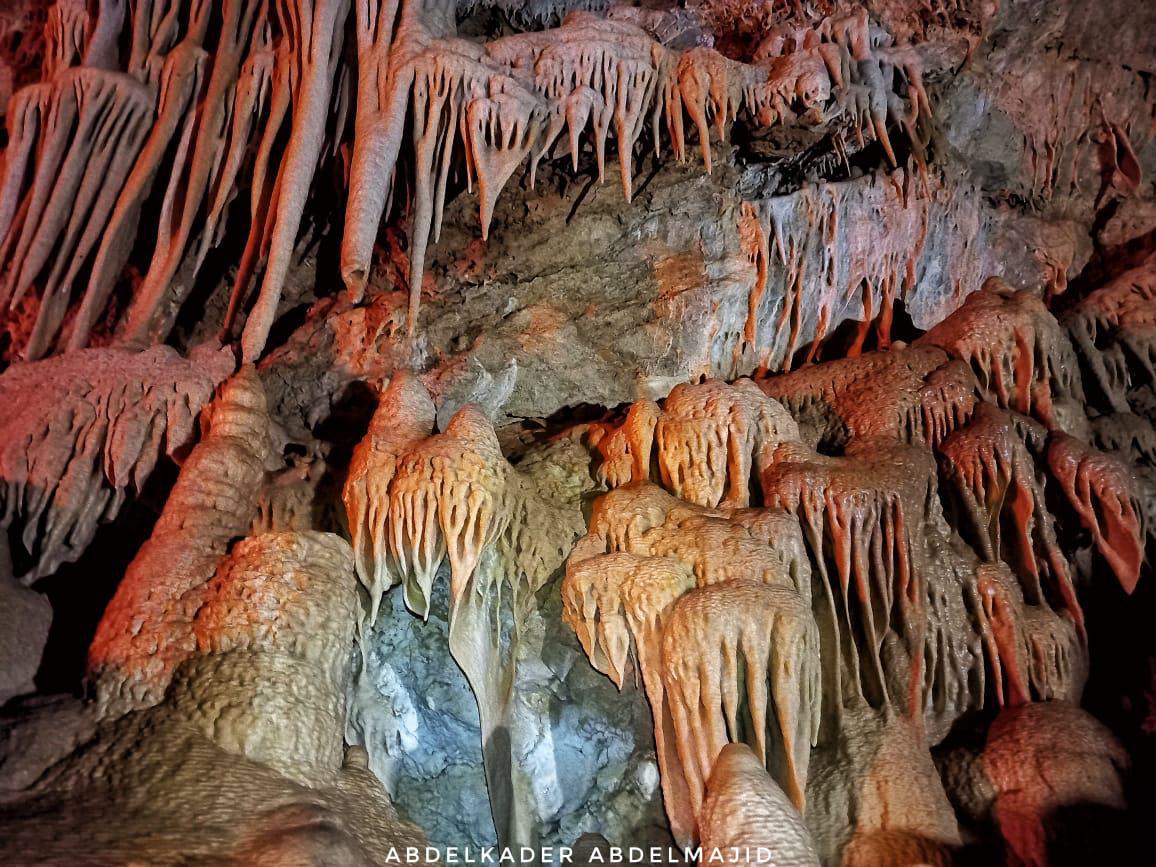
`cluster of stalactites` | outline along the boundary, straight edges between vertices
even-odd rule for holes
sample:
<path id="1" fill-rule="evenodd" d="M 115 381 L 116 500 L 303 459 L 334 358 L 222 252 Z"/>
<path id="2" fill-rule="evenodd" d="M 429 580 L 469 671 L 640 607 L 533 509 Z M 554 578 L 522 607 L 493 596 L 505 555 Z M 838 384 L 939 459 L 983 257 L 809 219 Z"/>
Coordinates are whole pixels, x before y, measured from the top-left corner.
<path id="1" fill-rule="evenodd" d="M 1023 594 L 1029 604 L 1050 606 L 1065 612 L 1082 633 L 1083 616 L 1072 581 L 1070 567 L 1059 547 L 1052 518 L 1045 503 L 1044 482 L 1028 443 L 1039 449 L 1045 437 L 1033 422 L 980 402 L 970 423 L 945 440 L 938 450 L 945 480 L 956 496 L 961 514 L 958 528 L 986 562 L 1007 562 L 1021 583 Z"/>
<path id="2" fill-rule="evenodd" d="M 666 47 L 628 17 L 575 13 L 560 27 L 479 44 L 455 38 L 453 0 L 374 1 L 352 4 L 347 0 L 226 0 L 216 12 L 211 4 L 98 2 L 92 12 L 74 0 L 59 0 L 50 15 L 43 81 L 17 92 L 9 109 L 9 141 L 0 182 L 0 306 L 27 309 L 31 332 L 20 335 L 24 358 L 87 345 L 108 312 L 120 319 L 119 338 L 131 342 L 164 339 L 208 255 L 223 239 L 230 207 L 249 177 L 248 232 L 223 329 L 231 334 L 257 272 L 265 270 L 241 340 L 246 360 L 260 356 L 274 319 L 317 166 L 334 153 L 352 110 L 355 130 L 342 257 L 342 276 L 359 291 L 364 286 L 380 221 L 389 204 L 408 119 L 415 163 L 409 330 L 414 329 L 429 237 L 438 235 L 450 171 L 461 153 L 468 183 L 478 182 L 484 237 L 499 193 L 520 165 L 552 155 L 556 141 L 565 140 L 575 166 L 588 129 L 601 177 L 605 172 L 606 139 L 615 135 L 624 195 L 631 198 L 634 152 L 648 126 L 658 154 L 664 135 L 677 159 L 686 158 L 686 121 L 695 126 L 709 172 L 711 129 L 721 138 L 741 111 L 756 124 L 823 124 L 844 114 L 853 128 L 877 136 L 894 165 L 887 123 L 902 124 L 920 154 L 929 110 L 917 49 L 892 45 L 862 11 L 830 19 L 817 28 L 768 35 L 754 64 L 739 63 L 703 46 L 681 51 Z M 127 311 L 109 310 L 116 286 L 137 243 L 142 210 L 150 202 L 160 210 L 149 264 Z M 357 73 L 342 60 L 346 21 L 355 18 Z"/>
<path id="3" fill-rule="evenodd" d="M 478 574 L 474 590 L 482 596 L 505 583 L 519 599 L 526 599 L 557 569 L 580 531 L 569 512 L 539 493 L 537 486 L 505 460 L 492 426 L 478 408 L 468 405 L 459 410 L 441 433 L 434 433 L 435 407 L 428 393 L 416 378 L 404 372 L 396 374 L 382 395 L 366 436 L 355 450 L 343 494 L 349 520 L 358 575 L 370 595 L 369 623 L 375 622 L 382 595 L 398 582 L 404 585 L 406 603 L 418 616 L 428 616 L 432 586 L 439 567 L 448 558 L 451 575 L 451 599 L 456 605 Z M 478 567 L 487 548 L 497 554 L 499 575 Z M 569 538 L 555 546 L 560 536 Z"/>
<path id="4" fill-rule="evenodd" d="M 79 558 L 95 535 L 100 522 L 115 518 L 130 491 L 140 492 L 163 456 L 179 457 L 195 438 L 196 416 L 235 365 L 231 353 L 202 350 L 185 359 L 162 345 L 138 354 L 116 349 L 96 349 L 32 364 L 15 364 L 0 376 L 0 402 L 5 407 L 0 428 L 0 529 L 17 529 L 30 563 L 23 580 L 30 583 L 55 572 L 61 564 Z"/>
<path id="5" fill-rule="evenodd" d="M 997 700 L 1000 705 L 1016 705 L 1034 701 L 1063 700 L 1078 704 L 1088 673 L 1088 648 L 1082 624 L 1065 609 L 1055 610 L 1046 601 L 1032 604 L 1025 600 L 1021 581 L 1001 561 L 980 564 L 977 574 L 977 587 L 982 613 L 981 630 Z"/>
<path id="6" fill-rule="evenodd" d="M 785 514 L 792 530 L 776 530 L 792 541 L 793 562 L 813 562 L 826 602 L 820 628 L 825 645 L 828 684 L 840 701 L 899 707 L 917 715 L 937 695 L 948 714 L 955 704 L 971 702 L 968 674 L 952 663 L 966 656 L 944 618 L 933 616 L 924 538 L 929 524 L 948 535 L 938 503 L 936 466 L 926 442 L 940 439 L 971 415 L 975 402 L 970 372 L 937 349 L 878 355 L 868 366 L 885 380 L 903 383 L 901 397 L 871 402 L 871 376 L 823 388 L 822 376 L 840 380 L 839 371 L 855 369 L 844 363 L 823 366 L 818 376 L 802 373 L 781 377 L 794 384 L 775 389 L 775 379 L 761 385 L 801 407 L 824 400 L 853 421 L 813 421 L 855 433 L 844 457 L 822 455 L 800 442 L 799 425 L 785 409 L 748 380 L 676 386 L 662 406 L 645 400 L 632 405 L 621 425 L 595 428 L 592 439 L 602 458 L 601 476 L 611 487 L 653 478 L 687 503 L 666 506 L 681 515 L 692 504 L 744 514 Z M 635 522 L 624 518 L 607 523 L 605 534 L 619 546 L 641 537 Z M 710 538 L 709 524 L 699 515 L 681 521 L 684 534 Z M 904 663 L 885 660 L 885 648 L 903 647 Z M 644 505 L 642 500 L 619 507 L 623 515 L 635 514 Z M 768 510 L 746 510 L 755 491 Z M 671 552 L 650 541 L 647 554 L 665 556 Z M 596 508 L 590 532 L 601 535 L 599 512 Z M 809 604 L 810 586 L 797 586 L 796 590 Z M 726 543 L 736 554 L 745 543 L 732 539 Z M 908 673 L 904 684 L 893 673 L 901 667 Z M 687 551 L 695 545 L 681 540 L 673 547 Z M 625 497 L 630 485 L 612 492 L 611 497 Z M 719 571 L 728 560 L 722 557 L 712 571 Z M 907 436 L 919 445 L 904 445 Z"/>
<path id="7" fill-rule="evenodd" d="M 372 539 L 376 554 L 392 565 L 405 588 L 406 602 L 419 616 L 428 616 L 432 586 L 439 566 L 448 557 L 451 573 L 451 599 L 456 602 L 464 595 L 485 549 L 494 546 L 506 531 L 511 509 L 511 468 L 503 456 L 491 425 L 476 407 L 466 406 L 455 414 L 443 432 L 422 439 L 397 456 L 395 472 L 384 491 L 379 485 L 375 498 L 368 501 L 368 508 L 379 512 L 376 524 L 385 530 L 385 536 Z M 482 581 L 497 580 L 502 576 L 482 574 Z"/>
<path id="8" fill-rule="evenodd" d="M 741 111 L 757 125 L 788 124 L 821 125 L 846 111 L 855 130 L 877 136 L 894 166 L 896 159 L 886 128 L 889 120 L 903 124 L 917 152 L 922 152 L 924 134 L 918 130 L 930 116 L 919 53 L 909 46 L 895 47 L 870 28 L 865 11 L 840 17 L 793 39 L 770 37 L 753 65 L 734 61 L 705 46 L 678 52 L 663 45 L 630 20 L 573 12 L 559 28 L 501 38 L 483 46 L 454 38 L 442 0 L 404 5 L 396 31 L 390 26 L 396 5 L 358 4 L 360 80 L 377 83 L 360 103 L 342 255 L 342 275 L 359 292 L 367 280 L 374 238 L 394 187 L 393 174 L 411 112 L 416 179 L 410 282 L 409 332 L 415 327 L 428 239 L 438 235 L 448 176 L 459 137 L 468 183 L 478 180 L 483 238 L 487 233 L 497 195 L 519 165 L 529 158 L 531 185 L 538 160 L 551 154 L 562 133 L 576 168 L 583 136 L 589 128 L 600 179 L 604 178 L 606 139 L 614 131 L 624 198 L 631 200 L 634 150 L 648 125 L 657 155 L 665 132 L 676 159 L 686 158 L 685 118 L 695 126 L 707 171 L 711 171 L 710 129 L 721 139 Z M 897 95 L 896 78 L 906 95 Z"/>
<path id="9" fill-rule="evenodd" d="M 603 460 L 600 475 L 611 488 L 631 481 L 650 481 L 653 465 L 663 485 L 675 495 L 697 505 L 741 507 L 749 506 L 751 486 L 780 442 L 799 439 L 798 425 L 779 403 L 766 397 L 752 381 L 743 379 L 733 384 L 717 381 L 675 386 L 661 407 L 647 400 L 632 405 L 622 425 L 598 430 L 594 443 Z"/>
<path id="10" fill-rule="evenodd" d="M 588 534 L 573 548 L 563 584 L 563 618 L 574 630 L 593 665 L 621 686 L 632 665 L 637 665 L 652 709 L 664 799 L 676 838 L 684 840 L 694 835 L 707 778 L 726 743 L 749 742 L 762 764 L 770 768 L 800 811 L 803 807 L 809 752 L 817 737 L 822 699 L 818 633 L 810 608 L 810 571 L 798 525 L 786 514 L 754 509 L 711 509 L 686 502 L 647 482 L 633 482 L 605 494 L 595 504 Z"/>
<path id="11" fill-rule="evenodd" d="M 230 329 L 255 271 L 267 260 L 266 277 L 280 292 L 312 179 L 326 142 L 345 125 L 349 71 L 338 62 L 349 0 L 292 3 L 279 0 L 227 0 L 222 4 L 172 2 L 98 2 L 92 15 L 73 0 L 59 0 L 50 14 L 44 80 L 15 93 L 8 114 L 8 144 L 0 177 L 0 305 L 30 320 L 31 331 L 17 335 L 23 356 L 32 360 L 56 348 L 84 348 L 107 315 L 120 320 L 118 338 L 130 344 L 164 339 L 209 252 L 222 241 L 232 201 L 250 179 L 249 236 L 235 282 L 226 331 Z M 151 259 L 126 311 L 118 310 L 112 295 L 138 240 L 142 210 L 149 202 L 158 208 L 157 230 L 150 240 Z M 271 321 L 276 302 L 256 307 L 256 323 Z"/>
<path id="12" fill-rule="evenodd" d="M 1080 359 L 1092 371 L 1113 409 L 1119 401 L 1127 412 L 1126 394 L 1136 372 L 1145 370 L 1145 362 L 1135 363 L 1133 350 L 1126 351 L 1121 334 L 1152 329 L 1150 265 L 1143 267 L 1091 295 L 1069 316 L 1067 333 L 1036 294 L 1014 291 L 995 277 L 966 298 L 964 304 L 918 341 L 939 347 L 973 367 L 982 397 L 1022 415 L 1038 418 L 1047 428 L 1047 465 L 1097 547 L 1128 593 L 1135 587 L 1143 563 L 1145 538 L 1144 511 L 1137 495 L 1135 471 L 1128 461 L 1099 451 L 1076 437 L 1092 435 L 1086 416 Z M 1045 433 L 1027 433 L 1031 423 L 1026 418 L 1017 423 L 1021 440 L 1034 440 L 1033 451 L 1042 452 Z M 1075 615 L 1074 592 L 1064 591 L 1065 607 Z M 1095 336 L 1102 335 L 1108 349 L 1101 359 Z M 1057 578 L 1061 589 L 1070 584 Z"/>
<path id="13" fill-rule="evenodd" d="M 918 340 L 919 345 L 940 347 L 951 355 L 970 364 L 977 378 L 982 396 L 1002 407 L 1039 418 L 1048 428 L 1062 427 L 1062 420 L 1056 411 L 1058 401 L 1083 403 L 1083 389 L 1075 352 L 1066 334 L 1039 297 L 1029 292 L 1016 292 L 998 278 L 991 278 L 977 291 L 968 296 L 961 307 Z"/>

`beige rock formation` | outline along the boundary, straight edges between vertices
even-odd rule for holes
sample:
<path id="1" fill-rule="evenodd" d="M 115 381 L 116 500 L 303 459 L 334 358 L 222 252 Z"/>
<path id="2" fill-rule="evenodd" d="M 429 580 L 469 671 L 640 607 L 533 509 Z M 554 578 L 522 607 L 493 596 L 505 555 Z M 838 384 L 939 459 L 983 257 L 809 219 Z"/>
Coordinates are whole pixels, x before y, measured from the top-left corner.
<path id="1" fill-rule="evenodd" d="M 1114 822 L 1147 797 L 1156 648 L 1146 631 L 1156 524 L 1156 232 L 1152 9 L 1122 0 L 978 0 L 651 1 L 627 7 L 584 0 L 58 0 L 0 8 L 0 703 L 0 860 L 13 863 L 398 864 L 397 847 L 492 842 L 515 847 L 582 841 L 580 856 L 646 840 L 742 851 L 726 863 L 839 864 L 1057 863 L 1085 833 L 1094 859 L 1129 863 Z"/>

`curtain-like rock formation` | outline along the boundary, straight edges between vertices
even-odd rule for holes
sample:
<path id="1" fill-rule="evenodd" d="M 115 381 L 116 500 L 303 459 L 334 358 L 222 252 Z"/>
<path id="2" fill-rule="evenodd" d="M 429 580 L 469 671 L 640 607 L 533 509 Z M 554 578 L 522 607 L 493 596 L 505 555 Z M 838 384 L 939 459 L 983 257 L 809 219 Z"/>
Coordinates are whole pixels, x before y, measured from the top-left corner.
<path id="1" fill-rule="evenodd" d="M 520 625 L 533 603 L 534 595 L 561 566 L 582 526 L 576 498 L 583 490 L 541 489 L 530 467 L 525 474 L 509 465 L 502 453 L 491 425 L 477 407 L 466 405 L 453 416 L 443 432 L 420 438 L 419 428 L 433 420 L 431 399 L 417 382 L 400 375 L 383 394 L 377 413 L 398 423 L 390 426 L 388 442 L 382 425 L 372 424 L 366 439 L 358 448 L 357 467 L 365 466 L 365 490 L 359 489 L 359 475 L 352 476 L 345 493 L 351 523 L 358 527 L 359 550 L 368 551 L 373 561 L 362 563 L 360 575 L 372 597 L 370 616 L 376 612 L 387 574 L 405 585 L 406 602 L 420 616 L 427 616 L 435 574 L 447 559 L 450 570 L 449 650 L 469 680 L 480 710 L 483 749 L 495 823 L 502 842 L 529 843 L 535 834 L 529 823 L 529 786 L 511 754 L 510 729 Z"/>
<path id="2" fill-rule="evenodd" d="M 204 348 L 187 360 L 162 346 L 138 354 L 112 349 L 96 349 L 35 364 L 16 364 L 0 375 L 0 399 L 7 408 L 0 426 L 0 474 L 4 483 L 0 493 L 4 504 L 0 526 L 14 530 L 31 562 L 22 579 L 28 584 L 55 571 L 62 563 L 79 558 L 94 536 L 99 522 L 114 519 L 128 494 L 141 491 L 162 455 L 179 459 L 194 440 L 196 416 L 212 395 L 214 388 L 235 366 L 230 353 Z"/>
<path id="3" fill-rule="evenodd" d="M 924 60 L 918 51 L 869 35 L 869 18 L 861 10 L 817 24 L 801 39 L 765 43 L 748 65 L 702 45 L 682 51 L 658 42 L 630 16 L 572 13 L 559 28 L 504 37 L 483 45 L 456 37 L 455 2 L 439 0 L 353 4 L 341 0 L 285 4 L 253 0 L 229 0 L 215 20 L 206 8 L 101 6 L 94 19 L 66 2 L 55 8 L 44 81 L 14 95 L 0 200 L 0 236 L 6 260 L 0 303 L 13 308 L 28 294 L 37 312 L 30 333 L 20 335 L 25 358 L 39 358 L 57 345 L 66 313 L 74 303 L 81 308 L 65 342 L 74 349 L 87 345 L 132 252 L 142 206 L 159 197 L 161 221 L 149 265 L 119 328 L 122 341 L 163 339 L 188 297 L 210 250 L 222 247 L 229 207 L 250 176 L 249 232 L 223 328 L 230 333 L 258 269 L 265 271 L 241 341 L 246 360 L 255 361 L 266 347 L 319 166 L 332 159 L 351 112 L 354 128 L 341 274 L 357 294 L 366 286 L 373 240 L 390 201 L 407 124 L 412 128 L 413 216 L 408 333 L 413 336 L 422 289 L 427 243 L 439 235 L 451 171 L 460 158 L 469 183 L 478 182 L 483 239 L 499 193 L 519 166 L 549 157 L 564 129 L 573 164 L 588 127 L 601 178 L 607 139 L 613 129 L 624 196 L 632 197 L 634 153 L 644 134 L 657 155 L 667 139 L 677 160 L 686 158 L 686 126 L 694 126 L 709 174 L 712 132 L 722 138 L 740 113 L 752 124 L 826 128 L 879 140 L 892 166 L 898 164 L 888 127 L 901 127 L 922 165 L 931 108 L 922 84 Z M 356 70 L 346 60 L 343 45 L 347 22 L 356 34 Z M 131 34 L 126 53 L 117 42 L 121 29 Z"/>
<path id="4" fill-rule="evenodd" d="M 1147 796 L 1156 651 L 1146 633 L 1156 521 L 1153 205 L 1151 10 L 1118 0 L 1017 3 L 698 0 L 624 7 L 585 0 L 93 0 L 0 9 L 0 432 L 0 621 L 0 762 L 0 861 L 47 862 L 395 863 L 392 846 L 421 843 L 390 802 L 444 843 L 525 845 L 669 843 L 756 849 L 729 860 L 854 864 L 1047 863 L 1068 852 L 1068 831 L 1091 830 L 1094 858 L 1130 864 L 1114 821 Z"/>

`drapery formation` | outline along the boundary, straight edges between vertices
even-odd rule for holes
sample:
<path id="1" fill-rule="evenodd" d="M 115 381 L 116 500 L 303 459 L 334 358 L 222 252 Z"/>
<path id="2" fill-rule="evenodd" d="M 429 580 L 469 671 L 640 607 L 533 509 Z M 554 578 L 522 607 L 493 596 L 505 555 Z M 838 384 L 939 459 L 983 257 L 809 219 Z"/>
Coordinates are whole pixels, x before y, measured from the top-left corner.
<path id="1" fill-rule="evenodd" d="M 18 90 L 7 113 L 8 143 L 0 176 L 0 306 L 29 320 L 18 335 L 22 357 L 33 360 L 61 348 L 81 349 L 111 326 L 119 342 L 134 346 L 167 337 L 211 254 L 238 257 L 222 332 L 228 337 L 244 315 L 244 360 L 260 357 L 276 316 L 308 201 L 353 134 L 340 268 L 345 282 L 360 295 L 369 276 L 373 245 L 396 190 L 412 189 L 408 333 L 413 338 L 422 290 L 426 247 L 438 235 L 451 178 L 478 186 L 482 238 L 486 238 L 496 199 L 518 168 L 528 163 L 531 185 L 538 162 L 566 149 L 574 167 L 588 148 L 603 178 L 608 137 L 614 136 L 624 197 L 632 197 L 635 156 L 646 143 L 657 154 L 686 159 L 688 131 L 695 130 L 706 171 L 712 170 L 711 137 L 723 138 L 737 118 L 755 127 L 782 125 L 835 130 L 840 140 L 878 138 L 892 167 L 898 160 L 889 130 L 900 129 L 921 166 L 931 118 L 918 48 L 893 45 L 859 9 L 766 38 L 746 64 L 703 46 L 680 50 L 660 42 L 660 17 L 575 12 L 559 27 L 479 43 L 456 37 L 454 0 L 306 0 L 229 0 L 223 4 L 151 2 L 131 6 L 110 0 L 89 7 L 63 0 L 52 8 L 42 82 Z M 141 277 L 125 288 L 126 265 L 142 256 Z M 156 213 L 156 231 L 142 232 L 143 217 Z M 244 245 L 227 243 L 228 235 L 248 233 Z M 400 166 L 413 173 L 407 185 L 396 178 Z M 350 23 L 357 44 L 344 45 Z"/>

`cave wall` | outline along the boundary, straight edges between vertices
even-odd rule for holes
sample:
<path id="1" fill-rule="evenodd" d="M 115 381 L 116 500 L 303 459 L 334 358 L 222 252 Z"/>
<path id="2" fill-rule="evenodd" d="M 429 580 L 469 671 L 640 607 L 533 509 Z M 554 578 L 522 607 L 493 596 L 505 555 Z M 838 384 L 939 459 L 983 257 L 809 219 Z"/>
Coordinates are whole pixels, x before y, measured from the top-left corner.
<path id="1" fill-rule="evenodd" d="M 181 851 L 212 861 L 382 863 L 390 846 L 576 843 L 766 845 L 799 863 L 1058 863 L 1093 851 L 1130 862 L 1153 768 L 1149 561 L 1156 525 L 1156 69 L 1156 9 L 1129 2 L 770 4 L 711 1 L 606 9 L 599 4 L 408 2 L 59 3 L 18 3 L 0 13 L 0 99 L 7 105 L 0 178 L 0 542 L 1 843 L 10 863 L 173 861 Z M 738 655 L 772 687 L 769 722 L 750 709 L 754 680 L 731 688 Z M 424 77 L 449 89 L 444 108 L 425 114 Z M 706 143 L 694 129 L 696 92 L 715 125 Z M 630 99 L 647 109 L 623 149 Z M 562 120 L 583 104 L 574 154 Z M 692 708 L 700 674 L 715 714 Z"/>

